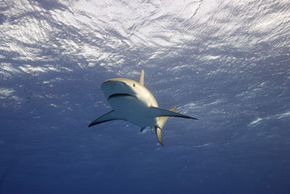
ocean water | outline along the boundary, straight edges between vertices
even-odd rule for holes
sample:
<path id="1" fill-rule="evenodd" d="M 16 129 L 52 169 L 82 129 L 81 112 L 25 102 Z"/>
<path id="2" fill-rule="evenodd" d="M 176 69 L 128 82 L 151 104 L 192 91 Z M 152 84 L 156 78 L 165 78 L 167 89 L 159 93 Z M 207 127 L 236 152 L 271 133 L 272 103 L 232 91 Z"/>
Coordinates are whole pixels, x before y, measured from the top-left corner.
<path id="1" fill-rule="evenodd" d="M 98 194 L 117 193 L 209 194 L 290 194 L 290 0 L 202 0 L 198 1 L 180 0 L 131 0 L 125 1 L 109 0 L 105 1 L 93 0 L 1 0 L 0 5 L 0 194 L 36 194 L 93 193 Z M 115 121 L 88 128 L 89 122 L 111 109 L 101 91 L 100 84 L 106 79 L 121 77 L 137 80 L 141 69 L 145 69 L 145 86 L 154 94 L 161 108 L 177 107 L 179 112 L 200 118 L 196 121 L 175 118 L 169 119 L 164 129 L 164 146 L 159 146 L 154 133 L 149 128 L 140 134 L 140 128 L 124 121 Z"/>

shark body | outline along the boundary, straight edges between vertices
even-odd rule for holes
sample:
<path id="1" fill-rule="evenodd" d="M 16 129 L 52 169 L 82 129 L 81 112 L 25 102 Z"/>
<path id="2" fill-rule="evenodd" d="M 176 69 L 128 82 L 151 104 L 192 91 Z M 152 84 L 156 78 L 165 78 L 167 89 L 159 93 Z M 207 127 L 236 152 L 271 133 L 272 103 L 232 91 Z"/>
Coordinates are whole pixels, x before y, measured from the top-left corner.
<path id="1" fill-rule="evenodd" d="M 157 102 L 155 98 L 152 94 L 144 85 L 144 71 L 142 70 L 140 75 L 139 82 L 132 80 L 124 78 L 116 78 L 110 79 L 106 81 L 101 84 L 101 88 L 108 102 L 111 106 L 112 110 L 96 119 L 89 124 L 89 127 L 102 123 L 114 120 L 124 120 L 134 124 L 141 127 L 141 131 L 145 129 L 146 127 L 150 127 L 155 130 L 155 131 L 159 144 L 163 145 L 162 134 L 162 130 L 165 124 L 169 117 L 178 117 L 197 120 L 196 118 L 175 112 L 175 108 L 168 110 L 159 108 Z"/>

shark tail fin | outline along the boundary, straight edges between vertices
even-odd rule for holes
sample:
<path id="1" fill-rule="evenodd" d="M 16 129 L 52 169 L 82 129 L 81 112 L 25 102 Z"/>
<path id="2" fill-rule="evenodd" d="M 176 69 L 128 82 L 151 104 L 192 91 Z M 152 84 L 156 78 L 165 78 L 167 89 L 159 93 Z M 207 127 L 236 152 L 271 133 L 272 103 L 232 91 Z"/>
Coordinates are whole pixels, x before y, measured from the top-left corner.
<path id="1" fill-rule="evenodd" d="M 165 116 L 166 117 L 158 117 L 157 120 L 157 125 L 155 127 L 155 131 L 157 138 L 159 144 L 163 146 L 162 129 L 163 131 L 164 126 L 166 123 L 169 117 Z M 175 106 L 174 108 L 172 108 L 168 111 L 172 111 L 175 112 L 176 110 Z"/>
<path id="2" fill-rule="evenodd" d="M 156 126 L 154 127 L 158 142 L 162 147 L 163 145 L 162 130 L 159 126 L 158 126 Z"/>
<path id="3" fill-rule="evenodd" d="M 142 85 L 144 85 L 144 70 L 142 69 L 140 74 L 139 83 Z"/>

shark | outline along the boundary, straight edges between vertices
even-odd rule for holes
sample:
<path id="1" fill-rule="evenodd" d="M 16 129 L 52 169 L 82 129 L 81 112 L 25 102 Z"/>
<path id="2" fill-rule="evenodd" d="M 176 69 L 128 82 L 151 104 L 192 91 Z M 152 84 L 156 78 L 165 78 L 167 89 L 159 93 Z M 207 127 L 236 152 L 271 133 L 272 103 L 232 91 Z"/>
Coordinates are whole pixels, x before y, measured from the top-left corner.
<path id="1" fill-rule="evenodd" d="M 162 133 L 164 126 L 167 121 L 169 117 L 176 117 L 188 119 L 198 120 L 197 118 L 179 113 L 177 112 L 175 107 L 168 110 L 166 109 L 159 108 L 158 104 L 155 98 L 151 92 L 145 87 L 144 82 L 144 70 L 142 70 L 140 74 L 139 81 L 135 81 L 130 79 L 122 78 L 115 78 L 104 81 L 101 85 L 101 88 L 105 97 L 112 108 L 110 111 L 100 116 L 89 124 L 88 127 L 91 127 L 102 123 L 111 121 L 116 120 L 120 120 L 127 121 L 131 123 L 140 127 L 141 133 L 145 128 L 149 127 L 154 130 L 159 144 L 163 145 Z"/>

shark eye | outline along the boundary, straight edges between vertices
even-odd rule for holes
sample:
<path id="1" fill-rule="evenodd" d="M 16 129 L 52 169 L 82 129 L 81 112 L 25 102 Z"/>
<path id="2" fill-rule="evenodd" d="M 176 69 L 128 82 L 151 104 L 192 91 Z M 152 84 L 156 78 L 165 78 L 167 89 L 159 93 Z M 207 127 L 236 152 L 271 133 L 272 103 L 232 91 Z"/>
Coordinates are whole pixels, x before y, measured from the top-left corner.
<path id="1" fill-rule="evenodd" d="M 133 87 L 135 87 L 135 83 L 133 83 Z"/>

